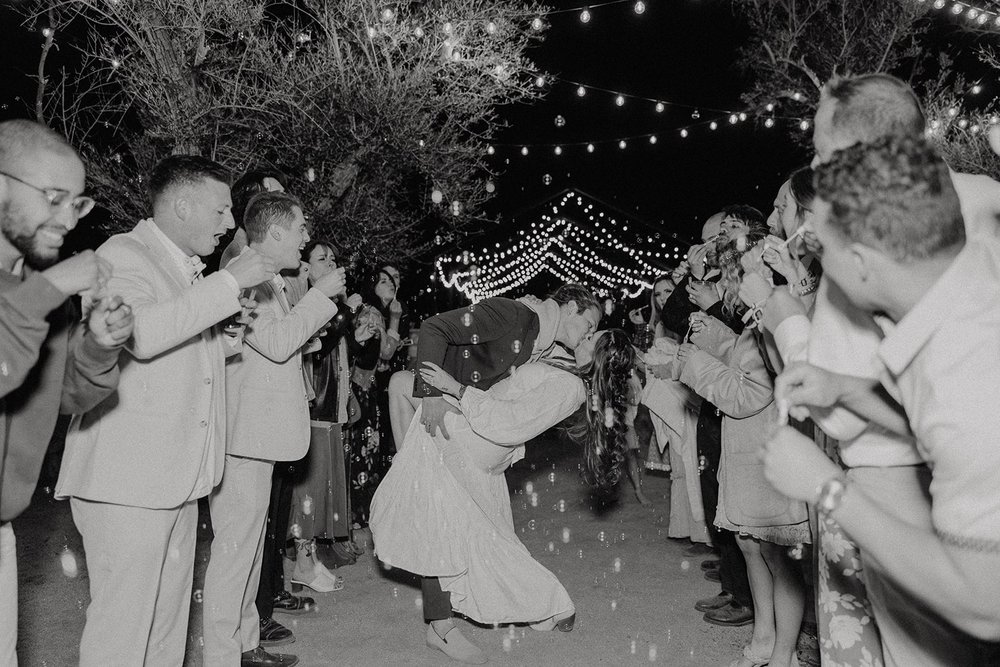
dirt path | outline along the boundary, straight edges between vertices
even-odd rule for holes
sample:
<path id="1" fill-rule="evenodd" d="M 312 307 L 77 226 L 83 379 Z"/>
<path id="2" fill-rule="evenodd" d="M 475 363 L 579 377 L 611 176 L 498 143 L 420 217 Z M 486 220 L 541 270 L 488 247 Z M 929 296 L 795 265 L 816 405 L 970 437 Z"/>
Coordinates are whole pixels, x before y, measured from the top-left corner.
<path id="1" fill-rule="evenodd" d="M 605 664 L 728 665 L 749 637 L 750 627 L 731 629 L 706 624 L 692 607 L 695 600 L 718 592 L 718 586 L 703 579 L 699 558 L 683 555 L 689 543 L 666 538 L 670 482 L 664 474 L 647 474 L 646 487 L 653 506 L 639 506 L 625 482 L 621 502 L 601 513 L 593 509 L 578 474 L 575 449 L 547 439 L 529 443 L 527 458 L 508 472 L 515 524 L 525 545 L 539 561 L 558 575 L 577 605 L 577 624 L 573 633 L 540 633 L 524 628 L 481 628 L 462 622 L 463 631 L 487 653 L 492 663 L 508 665 L 598 665 Z M 418 587 L 394 572 L 388 577 L 374 560 L 368 540 L 368 553 L 355 564 L 336 571 L 346 579 L 345 591 L 315 595 L 319 610 L 307 616 L 276 616 L 296 633 L 297 642 L 281 649 L 299 655 L 302 667 L 329 665 L 457 665 L 424 646 Z M 75 664 L 88 601 L 86 569 L 80 539 L 72 523 L 68 505 L 40 494 L 30 510 L 14 523 L 18 538 L 20 594 L 20 656 L 22 665 L 61 667 Z M 200 534 L 187 665 L 200 665 L 200 587 L 207 556 L 207 529 Z"/>

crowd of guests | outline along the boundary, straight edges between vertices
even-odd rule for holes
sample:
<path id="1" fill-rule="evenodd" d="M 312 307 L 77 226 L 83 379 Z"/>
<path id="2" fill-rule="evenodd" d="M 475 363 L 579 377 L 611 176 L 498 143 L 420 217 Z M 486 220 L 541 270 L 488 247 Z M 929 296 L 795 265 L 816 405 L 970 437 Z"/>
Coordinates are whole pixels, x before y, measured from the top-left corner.
<path id="1" fill-rule="evenodd" d="M 974 665 L 1000 662 L 1000 491 L 1000 425 L 993 401 L 1000 388 L 1000 183 L 951 171 L 927 140 L 921 107 L 907 84 L 883 74 L 834 79 L 824 87 L 814 126 L 815 160 L 781 185 L 768 218 L 749 205 L 729 205 L 710 217 L 680 268 L 654 279 L 648 307 L 632 312 L 637 352 L 626 412 L 627 469 L 642 502 L 642 452 L 652 441 L 668 458 L 672 476 L 671 535 L 710 545 L 718 555 L 702 564 L 721 592 L 694 605 L 708 623 L 754 627 L 734 665 L 798 665 L 796 646 L 804 618 L 814 615 L 825 665 Z M 435 434 L 454 405 L 401 370 L 412 347 L 396 266 L 379 266 L 349 297 L 344 259 L 333 242 L 312 239 L 301 201 L 285 192 L 282 174 L 257 170 L 237 180 L 208 159 L 176 155 L 159 162 L 148 179 L 151 217 L 99 247 L 58 262 L 62 239 L 95 204 L 84 192 L 84 164 L 61 136 L 31 121 L 0 122 L 0 437 L 0 664 L 16 664 L 16 562 L 11 522 L 29 503 L 58 412 L 74 414 L 55 494 L 68 499 L 86 550 L 91 596 L 80 652 L 82 665 L 183 663 L 199 499 L 208 498 L 214 535 L 204 595 L 204 664 L 294 665 L 296 657 L 268 651 L 293 639 L 273 614 L 309 612 L 311 600 L 286 591 L 284 560 L 295 560 L 290 585 L 327 592 L 344 586 L 332 569 L 357 559 L 372 498 L 408 428 Z M 507 309 L 548 348 L 594 345 L 598 302 L 581 286 L 568 286 L 570 301 L 481 304 L 480 310 Z M 437 578 L 424 576 L 425 600 L 443 600 L 439 624 L 452 614 Z M 501 345 L 503 355 L 529 358 L 519 334 Z M 459 312 L 430 320 L 463 331 Z M 564 304 L 576 319 L 571 336 L 559 322 Z"/>
<path id="2" fill-rule="evenodd" d="M 690 519 L 704 517 L 717 556 L 701 563 L 708 579 L 721 582 L 720 594 L 695 603 L 707 622 L 725 626 L 754 625 L 751 639 L 733 663 L 737 667 L 798 665 L 797 639 L 814 599 L 821 661 L 824 665 L 986 665 L 1000 662 L 997 567 L 1000 563 L 1000 453 L 994 397 L 1000 388 L 999 185 L 986 177 L 952 172 L 925 136 L 925 119 L 915 95 L 905 83 L 884 74 L 835 79 L 824 87 L 814 126 L 815 160 L 782 183 L 768 219 L 751 206 L 728 206 L 706 220 L 701 237 L 677 271 L 654 278 L 650 306 L 630 313 L 640 354 L 641 401 L 655 427 L 658 445 L 670 448 L 674 480 L 671 517 L 682 525 L 673 535 L 699 541 L 701 526 Z M 638 418 L 634 426 L 640 440 L 650 438 Z"/>
<path id="3" fill-rule="evenodd" d="M 406 363 L 410 346 L 407 315 L 398 298 L 401 273 L 389 264 L 350 277 L 359 290 L 347 296 L 345 268 L 335 243 L 311 238 L 302 203 L 287 192 L 280 172 L 253 171 L 234 181 L 222 166 L 199 156 L 170 156 L 156 165 L 147 181 L 152 216 L 100 246 L 58 262 L 64 238 L 95 205 L 84 192 L 85 170 L 75 150 L 60 136 L 39 124 L 18 120 L 0 123 L 0 196 L 3 202 L 0 280 L 2 499 L 0 514 L 0 664 L 16 664 L 17 574 L 12 520 L 28 506 L 59 412 L 73 415 L 54 495 L 68 499 L 86 552 L 91 598 L 80 648 L 80 664 L 183 664 L 200 499 L 207 498 L 214 537 L 204 590 L 204 664 L 294 665 L 297 658 L 268 650 L 295 641 L 292 631 L 274 619 L 274 613 L 308 613 L 315 601 L 287 590 L 337 591 L 345 584 L 331 569 L 355 562 L 367 540 L 355 539 L 355 531 L 366 529 L 371 496 L 390 466 L 395 446 L 388 413 L 387 378 Z M 294 561 L 287 586 L 284 576 L 286 561 Z"/>

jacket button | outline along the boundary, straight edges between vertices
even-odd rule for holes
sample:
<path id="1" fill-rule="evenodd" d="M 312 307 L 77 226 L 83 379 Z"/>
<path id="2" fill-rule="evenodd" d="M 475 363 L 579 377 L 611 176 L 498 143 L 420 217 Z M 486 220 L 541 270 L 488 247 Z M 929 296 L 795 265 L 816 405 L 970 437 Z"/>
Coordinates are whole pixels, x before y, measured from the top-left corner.
<path id="1" fill-rule="evenodd" d="M 201 420 L 200 422 L 200 426 L 204 428 L 207 427 L 208 423 L 207 420 Z"/>
<path id="2" fill-rule="evenodd" d="M 211 378 L 206 377 L 206 378 L 203 379 L 203 383 L 206 385 L 210 385 L 212 382 Z"/>

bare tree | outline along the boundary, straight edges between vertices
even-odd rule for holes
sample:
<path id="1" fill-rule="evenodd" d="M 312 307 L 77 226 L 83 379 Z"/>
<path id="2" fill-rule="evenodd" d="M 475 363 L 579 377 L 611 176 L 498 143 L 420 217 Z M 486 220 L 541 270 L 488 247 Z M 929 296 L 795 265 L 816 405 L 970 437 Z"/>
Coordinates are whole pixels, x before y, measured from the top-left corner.
<path id="1" fill-rule="evenodd" d="M 919 44 L 927 25 L 921 20 L 927 9 L 919 3 L 907 0 L 734 0 L 734 8 L 747 20 L 751 33 L 748 43 L 740 50 L 740 63 L 751 81 L 750 88 L 743 96 L 746 103 L 756 109 L 774 103 L 782 114 L 810 118 L 814 114 L 822 85 L 835 74 L 847 75 L 874 72 L 893 72 L 911 81 L 920 71 L 926 55 Z M 803 141 L 809 140 L 805 135 L 796 134 Z"/>
<path id="2" fill-rule="evenodd" d="M 501 123 L 496 106 L 530 100 L 541 93 L 531 82 L 538 73 L 524 52 L 544 34 L 534 18 L 545 14 L 542 6 L 509 0 L 438 0 L 390 3 L 362 0 L 39 0 L 25 8 L 28 23 L 47 36 L 40 55 L 36 114 L 82 149 L 94 191 L 111 214 L 111 232 L 129 228 L 146 210 L 142 177 L 158 159 L 175 152 L 209 156 L 238 172 L 262 164 L 280 167 L 294 178 L 293 189 L 307 200 L 317 233 L 370 258 L 401 259 L 425 252 L 437 236 L 449 237 L 481 216 L 490 174 L 484 149 Z M 46 60 L 53 43 L 77 49 L 79 65 L 47 75 Z"/>

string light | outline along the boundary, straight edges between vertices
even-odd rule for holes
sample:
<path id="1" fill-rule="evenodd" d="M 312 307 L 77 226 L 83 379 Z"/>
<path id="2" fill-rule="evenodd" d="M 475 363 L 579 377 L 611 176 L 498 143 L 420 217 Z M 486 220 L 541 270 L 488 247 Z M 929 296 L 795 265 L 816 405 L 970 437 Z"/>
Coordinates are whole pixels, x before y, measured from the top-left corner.
<path id="1" fill-rule="evenodd" d="M 585 24 L 590 22 L 591 18 L 591 13 L 588 8 L 584 8 L 580 14 L 580 21 Z"/>
<path id="2" fill-rule="evenodd" d="M 641 0 L 637 0 L 634 5 L 633 9 L 635 13 L 640 15 L 644 13 L 646 9 L 645 1 Z"/>
<path id="3" fill-rule="evenodd" d="M 993 28 L 1000 28 L 1000 13 L 994 10 L 981 8 L 963 0 L 959 1 L 939 0 L 935 0 L 932 4 L 933 8 L 937 10 L 943 10 L 947 7 L 950 14 L 956 18 L 964 16 L 965 18 L 981 27 L 985 28 L 988 23 L 992 23 Z M 914 0 L 919 4 L 926 4 L 928 0 Z"/>
<path id="4" fill-rule="evenodd" d="M 673 244 L 673 252 L 662 242 L 656 250 L 651 250 L 654 238 L 645 237 L 646 247 L 641 236 L 630 242 L 617 235 L 616 230 L 628 231 L 628 221 L 619 222 L 614 213 L 595 210 L 595 203 L 585 199 L 582 194 L 569 191 L 530 224 L 529 228 L 521 229 L 504 245 L 496 243 L 494 249 L 439 256 L 435 263 L 435 275 L 442 285 L 460 291 L 474 302 L 508 292 L 524 284 L 540 273 L 547 272 L 564 281 L 582 282 L 614 290 L 622 290 L 630 297 L 638 296 L 642 291 L 651 288 L 648 278 L 662 271 L 664 265 L 682 259 L 681 247 Z M 457 270 L 445 266 L 461 265 Z"/>
<path id="5" fill-rule="evenodd" d="M 620 94 L 615 97 L 615 104 L 620 107 L 624 105 L 625 103 L 625 97 Z"/>

